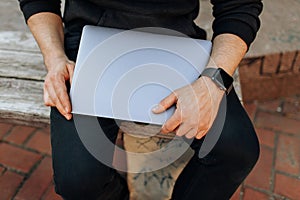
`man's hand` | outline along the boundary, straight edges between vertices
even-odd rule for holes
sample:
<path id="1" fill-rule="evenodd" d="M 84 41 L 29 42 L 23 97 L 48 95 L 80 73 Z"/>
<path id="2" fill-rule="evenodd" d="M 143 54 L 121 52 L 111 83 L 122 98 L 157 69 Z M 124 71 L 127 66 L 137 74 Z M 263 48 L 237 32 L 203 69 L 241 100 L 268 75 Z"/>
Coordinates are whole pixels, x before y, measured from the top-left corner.
<path id="1" fill-rule="evenodd" d="M 49 62 L 45 62 L 48 69 L 50 69 L 45 79 L 44 88 L 44 102 L 46 106 L 52 106 L 56 107 L 59 111 L 65 118 L 69 120 L 72 118 L 71 109 L 71 105 L 66 86 L 66 81 L 70 81 L 70 85 L 73 77 L 75 63 L 69 60 L 66 56 L 61 56 L 63 57 L 55 58 L 51 59 Z"/>
<path id="2" fill-rule="evenodd" d="M 207 77 L 201 77 L 192 84 L 176 90 L 170 95 L 160 102 L 157 108 L 152 111 L 156 113 L 161 113 L 176 103 L 176 108 L 175 112 L 163 126 L 161 132 L 166 133 L 176 130 L 176 133 L 179 137 L 184 135 L 188 138 L 196 137 L 198 139 L 202 138 L 208 131 L 211 127 L 215 119 L 218 112 L 220 103 L 222 98 L 225 93 L 221 90 Z M 235 35 L 224 33 L 214 38 L 212 52 L 207 66 L 212 67 L 219 67 L 226 71 L 229 75 L 233 75 L 234 72 L 247 50 L 247 44 L 242 39 Z"/>
<path id="3" fill-rule="evenodd" d="M 45 105 L 50 106 L 55 106 L 64 117 L 69 120 L 72 118 L 71 111 L 71 105 L 66 86 L 66 80 L 71 82 L 73 75 L 75 63 L 69 60 L 65 54 L 64 47 L 64 36 L 63 25 L 61 17 L 53 13 L 47 12 L 41 12 L 31 16 L 27 22 L 30 29 L 38 44 L 43 55 L 44 60 L 48 73 L 45 79 L 44 90 L 44 101 Z"/>
<path id="4" fill-rule="evenodd" d="M 176 135 L 181 136 L 185 135 L 187 138 L 191 138 L 195 137 L 198 139 L 202 138 L 210 129 L 216 117 L 219 107 L 219 105 L 224 94 L 224 91 L 220 90 L 209 78 L 205 77 L 201 77 L 196 81 L 192 84 L 176 90 L 171 94 L 160 102 L 160 103 L 157 107 L 153 109 L 153 112 L 160 113 L 166 110 L 173 105 L 176 104 L 176 109 L 173 115 L 166 121 L 161 130 L 162 133 L 167 133 L 176 130 Z"/>

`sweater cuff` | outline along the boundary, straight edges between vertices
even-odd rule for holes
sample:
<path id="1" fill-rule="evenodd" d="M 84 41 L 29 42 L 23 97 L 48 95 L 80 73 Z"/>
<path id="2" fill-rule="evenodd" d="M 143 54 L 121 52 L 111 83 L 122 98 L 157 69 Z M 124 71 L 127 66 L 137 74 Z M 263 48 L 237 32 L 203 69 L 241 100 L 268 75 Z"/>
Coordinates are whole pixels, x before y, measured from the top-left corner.
<path id="1" fill-rule="evenodd" d="M 217 36 L 221 34 L 228 33 L 236 35 L 240 37 L 246 44 L 247 44 L 248 50 L 251 44 L 254 40 L 256 36 L 256 31 L 253 30 L 250 25 L 242 21 L 237 20 L 225 19 L 227 20 L 218 21 L 220 22 L 214 24 L 213 28 L 214 30 L 213 39 Z"/>
<path id="2" fill-rule="evenodd" d="M 60 1 L 51 1 L 40 0 L 36 1 L 32 1 L 27 3 L 23 5 L 21 3 L 21 9 L 25 18 L 26 22 L 32 15 L 42 12 L 50 12 L 56 14 L 61 17 L 60 5 Z"/>

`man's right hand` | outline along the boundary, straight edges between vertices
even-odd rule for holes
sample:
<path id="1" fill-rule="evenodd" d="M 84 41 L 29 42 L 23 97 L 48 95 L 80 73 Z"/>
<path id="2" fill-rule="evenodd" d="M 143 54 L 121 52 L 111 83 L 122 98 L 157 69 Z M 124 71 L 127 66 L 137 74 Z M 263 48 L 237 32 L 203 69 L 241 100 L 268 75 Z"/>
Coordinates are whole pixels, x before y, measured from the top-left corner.
<path id="1" fill-rule="evenodd" d="M 45 78 L 44 87 L 44 102 L 46 106 L 52 106 L 56 107 L 59 111 L 66 119 L 70 120 L 72 117 L 71 110 L 72 110 L 70 101 L 66 85 L 66 81 L 70 81 L 70 85 L 72 80 L 74 71 L 75 63 L 67 58 L 66 56 L 62 56 L 57 58 L 51 58 L 51 60 L 45 61 L 46 66 L 49 70 Z"/>

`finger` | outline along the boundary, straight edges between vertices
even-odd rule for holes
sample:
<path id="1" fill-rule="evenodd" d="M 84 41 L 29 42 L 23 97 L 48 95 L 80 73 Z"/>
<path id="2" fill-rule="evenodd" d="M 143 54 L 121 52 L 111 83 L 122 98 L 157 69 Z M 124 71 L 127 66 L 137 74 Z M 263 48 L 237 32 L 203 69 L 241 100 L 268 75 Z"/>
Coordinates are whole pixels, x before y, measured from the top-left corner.
<path id="1" fill-rule="evenodd" d="M 74 73 L 74 69 L 75 63 L 72 61 L 71 60 L 69 64 L 67 64 L 67 67 L 69 75 L 70 78 L 69 79 L 71 85 L 72 83 Z"/>
<path id="2" fill-rule="evenodd" d="M 53 104 L 50 106 L 55 106 L 59 111 L 62 115 L 65 115 L 66 113 L 64 109 L 63 108 L 63 107 L 58 99 L 57 95 L 54 89 L 52 82 L 45 81 L 45 85 L 44 94 L 46 101 L 50 103 L 48 104 Z M 47 99 L 48 97 L 48 101 Z"/>
<path id="3" fill-rule="evenodd" d="M 65 118 L 69 120 L 72 116 L 70 112 L 71 108 L 68 108 L 68 105 L 64 105 L 63 103 L 65 100 L 66 98 L 69 103 L 69 99 L 66 92 L 66 87 L 64 81 L 62 85 L 61 81 L 55 81 L 55 79 L 50 80 L 52 81 L 45 81 L 45 87 L 47 92 L 50 99 L 54 105 L 53 106 L 57 107 L 57 108 L 62 115 L 66 117 Z M 64 92 L 67 97 L 58 97 L 60 96 L 64 96 L 63 94 Z"/>
<path id="4" fill-rule="evenodd" d="M 201 130 L 203 131 L 198 132 L 196 136 L 196 139 L 200 139 L 206 135 L 207 131 L 205 130 Z"/>
<path id="5" fill-rule="evenodd" d="M 182 120 L 180 112 L 179 113 L 177 109 L 176 110 L 172 116 L 166 121 L 161 130 L 162 133 L 168 133 L 173 131 L 181 124 Z"/>
<path id="6" fill-rule="evenodd" d="M 57 102 L 60 108 L 60 109 L 64 110 L 64 115 L 68 120 L 71 119 L 72 115 L 71 114 L 71 105 L 70 100 L 68 95 L 67 90 L 65 83 L 61 84 L 62 83 L 58 84 L 54 84 L 54 90 L 56 94 L 57 98 Z"/>
<path id="7" fill-rule="evenodd" d="M 182 123 L 179 127 L 177 131 L 176 130 L 176 135 L 181 137 L 181 136 L 185 135 L 188 131 L 192 129 L 192 128 L 189 124 L 185 123 Z"/>
<path id="8" fill-rule="evenodd" d="M 47 106 L 56 106 L 55 103 L 56 102 L 52 100 L 56 98 L 53 98 L 53 94 L 55 96 L 54 90 L 53 90 L 51 81 L 48 80 L 48 77 L 46 77 L 44 84 L 44 104 Z"/>
<path id="9" fill-rule="evenodd" d="M 44 88 L 44 104 L 47 106 L 55 106 L 54 102 L 50 99 L 48 91 L 47 92 L 46 88 Z"/>
<path id="10" fill-rule="evenodd" d="M 54 106 L 57 107 L 57 108 L 62 115 L 63 115 L 67 114 L 60 101 L 58 98 L 57 93 L 55 90 L 53 84 L 52 86 L 52 82 L 51 85 L 48 85 L 46 90 L 48 91 L 48 94 L 51 102 L 53 102 Z"/>
<path id="11" fill-rule="evenodd" d="M 194 138 L 197 134 L 197 129 L 195 128 L 193 128 L 189 130 L 185 135 L 185 137 L 189 139 Z"/>
<path id="12" fill-rule="evenodd" d="M 174 104 L 176 103 L 177 99 L 176 95 L 174 94 L 176 93 L 171 93 L 170 95 L 165 98 L 156 106 L 151 110 L 155 113 L 160 113 L 167 110 L 170 107 Z"/>

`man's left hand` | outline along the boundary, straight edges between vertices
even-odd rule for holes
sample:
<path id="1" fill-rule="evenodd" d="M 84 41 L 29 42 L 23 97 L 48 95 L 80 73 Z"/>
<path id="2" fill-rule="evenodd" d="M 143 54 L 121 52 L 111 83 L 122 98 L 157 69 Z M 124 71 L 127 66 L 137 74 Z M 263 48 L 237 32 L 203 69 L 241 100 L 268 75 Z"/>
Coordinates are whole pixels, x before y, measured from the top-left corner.
<path id="1" fill-rule="evenodd" d="M 216 117 L 219 107 L 222 98 L 225 92 L 221 90 L 207 77 L 201 77 L 191 84 L 176 90 L 168 96 L 161 101 L 152 111 L 155 113 L 160 113 L 167 110 L 170 107 L 175 104 L 176 108 L 174 113 L 165 123 L 162 127 L 161 132 L 164 133 L 168 133 L 176 130 L 176 136 L 184 136 L 189 139 L 195 137 L 198 139 L 201 139 L 208 132 L 212 125 Z"/>

